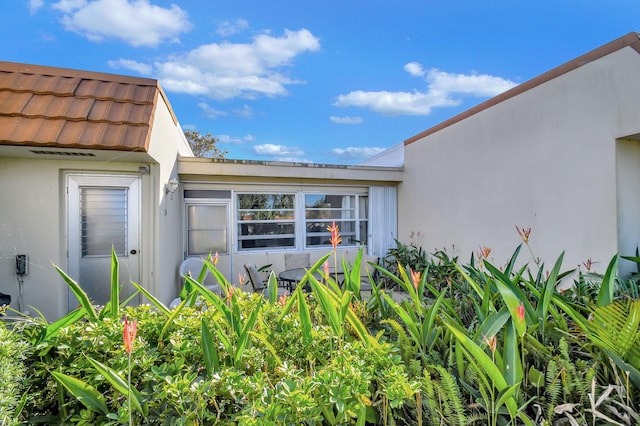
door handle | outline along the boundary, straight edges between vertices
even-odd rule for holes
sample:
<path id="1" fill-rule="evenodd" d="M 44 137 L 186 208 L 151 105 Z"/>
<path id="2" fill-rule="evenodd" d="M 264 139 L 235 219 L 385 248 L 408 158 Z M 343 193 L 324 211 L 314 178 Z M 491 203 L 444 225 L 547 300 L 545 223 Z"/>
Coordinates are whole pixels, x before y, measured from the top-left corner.
<path id="1" fill-rule="evenodd" d="M 133 255 L 135 255 L 137 252 L 137 250 L 133 249 L 131 251 L 130 249 L 130 254 Z"/>

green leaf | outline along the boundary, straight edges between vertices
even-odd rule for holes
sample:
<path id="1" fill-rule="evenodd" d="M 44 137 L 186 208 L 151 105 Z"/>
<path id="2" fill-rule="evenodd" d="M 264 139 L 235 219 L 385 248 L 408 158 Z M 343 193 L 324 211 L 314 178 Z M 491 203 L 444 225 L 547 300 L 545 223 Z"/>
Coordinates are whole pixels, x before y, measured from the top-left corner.
<path id="1" fill-rule="evenodd" d="M 564 251 L 559 257 L 556 262 L 546 281 L 542 295 L 542 299 L 538 307 L 538 316 L 542 324 L 542 333 L 545 333 L 549 309 L 552 297 L 556 290 L 556 284 L 564 255 Z"/>
<path id="2" fill-rule="evenodd" d="M 614 298 L 615 283 L 616 281 L 618 268 L 619 256 L 616 254 L 612 259 L 608 265 L 606 272 L 602 279 L 600 290 L 596 302 L 596 306 L 601 307 L 613 302 Z"/>
<path id="3" fill-rule="evenodd" d="M 107 381 L 119 392 L 128 399 L 131 392 L 131 401 L 134 408 L 146 417 L 147 411 L 145 406 L 144 410 L 141 404 L 142 397 L 138 391 L 127 383 L 117 372 L 104 364 L 90 357 L 86 357 L 89 361 L 100 374 L 104 376 Z"/>
<path id="4" fill-rule="evenodd" d="M 217 349 L 213 341 L 212 335 L 210 330 L 206 324 L 204 317 L 201 320 L 201 342 L 205 364 L 206 371 L 208 379 L 212 377 L 213 372 L 217 372 L 220 369 L 218 356 Z"/>
<path id="5" fill-rule="evenodd" d="M 163 338 L 165 334 L 170 328 L 172 326 L 175 319 L 180 313 L 188 302 L 189 301 L 189 297 L 184 300 L 177 306 L 171 311 L 169 316 L 166 320 L 164 324 L 160 334 L 158 338 L 159 343 L 158 344 L 159 346 L 163 346 Z M 197 291 L 195 290 L 191 292 L 193 294 Z"/>
<path id="6" fill-rule="evenodd" d="M 486 338 L 490 338 L 497 335 L 510 317 L 510 313 L 508 307 L 503 307 L 499 312 L 495 312 L 489 315 L 480 325 L 474 335 L 474 341 L 479 342 Z"/>
<path id="7" fill-rule="evenodd" d="M 131 284 L 150 301 L 155 306 L 168 317 L 170 314 L 170 310 L 158 299 L 154 296 L 146 289 L 139 284 L 135 282 L 131 281 Z"/>
<path id="8" fill-rule="evenodd" d="M 85 314 L 85 311 L 82 307 L 77 309 L 70 312 L 66 315 L 52 323 L 47 326 L 44 333 L 42 335 L 38 336 L 36 344 L 43 341 L 47 341 L 52 338 L 56 336 L 60 330 L 70 325 L 75 322 L 81 318 L 83 318 Z"/>
<path id="9" fill-rule="evenodd" d="M 303 338 L 303 342 L 308 345 L 312 343 L 312 326 L 309 308 L 304 295 L 301 291 L 297 291 L 298 307 L 302 334 Z"/>
<path id="10" fill-rule="evenodd" d="M 59 268 L 55 264 L 54 267 L 64 280 L 72 291 L 82 307 L 84 308 L 87 318 L 91 321 L 96 323 L 99 319 L 97 313 L 94 306 L 90 300 L 87 294 L 80 286 L 80 285 Z"/>
<path id="11" fill-rule="evenodd" d="M 101 413 L 105 415 L 108 414 L 109 410 L 102 394 L 89 384 L 85 382 L 59 372 L 50 372 L 56 380 L 87 408 L 93 411 Z"/>
<path id="12" fill-rule="evenodd" d="M 338 311 L 339 307 L 338 302 L 336 302 L 329 297 L 328 292 L 330 291 L 327 287 L 322 285 L 314 276 L 307 273 L 305 277 L 306 279 L 308 276 L 309 283 L 319 303 L 321 309 L 334 333 L 338 336 L 343 336 L 343 328 L 340 322 Z"/>
<path id="13" fill-rule="evenodd" d="M 251 333 L 250 332 L 253 328 L 260 312 L 262 307 L 262 298 L 260 298 L 258 304 L 254 308 L 250 314 L 241 330 L 236 348 L 236 352 L 234 358 L 237 367 L 244 353 L 244 349 L 249 345 Z"/>
<path id="14" fill-rule="evenodd" d="M 109 300 L 110 308 L 110 314 L 111 318 L 115 320 L 119 319 L 120 298 L 119 291 L 120 291 L 119 284 L 119 262 L 117 257 L 115 251 L 114 247 L 112 245 L 111 260 L 111 278 L 110 301 Z"/>
<path id="15" fill-rule="evenodd" d="M 483 371 L 486 376 L 490 377 L 495 388 L 500 392 L 507 390 L 509 386 L 503 374 L 498 368 L 491 358 L 487 355 L 483 349 L 469 338 L 465 333 L 446 320 L 444 323 L 458 341 L 468 352 L 471 357 Z M 515 417 L 517 412 L 517 404 L 515 399 L 512 395 L 508 395 L 505 399 L 505 403 L 512 417 Z"/>
<path id="16" fill-rule="evenodd" d="M 505 379 L 509 385 L 514 385 L 520 383 L 523 377 L 523 368 L 520 357 L 520 353 L 518 345 L 518 338 L 513 321 L 512 319 L 509 323 L 506 329 L 504 344 L 504 350 L 503 354 L 504 364 L 504 371 Z"/>

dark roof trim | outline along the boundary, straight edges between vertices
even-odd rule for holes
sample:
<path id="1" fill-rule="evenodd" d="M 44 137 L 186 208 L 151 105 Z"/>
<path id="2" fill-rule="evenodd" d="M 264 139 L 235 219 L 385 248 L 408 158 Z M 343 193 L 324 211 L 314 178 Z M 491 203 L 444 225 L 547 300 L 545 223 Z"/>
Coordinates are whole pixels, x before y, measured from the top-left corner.
<path id="1" fill-rule="evenodd" d="M 404 141 L 405 146 L 410 144 L 450 126 L 482 111 L 520 94 L 553 79 L 612 53 L 626 47 L 630 47 L 640 53 L 640 33 L 632 32 L 624 36 L 606 44 L 553 69 L 521 84 L 474 107 L 459 114 Z"/>

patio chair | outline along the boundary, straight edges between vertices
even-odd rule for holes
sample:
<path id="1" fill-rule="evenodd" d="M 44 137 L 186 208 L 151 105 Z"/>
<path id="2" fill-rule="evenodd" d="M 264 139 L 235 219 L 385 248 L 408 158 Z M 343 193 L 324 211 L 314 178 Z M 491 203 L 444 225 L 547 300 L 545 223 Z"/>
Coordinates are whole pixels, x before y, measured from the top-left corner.
<path id="1" fill-rule="evenodd" d="M 287 253 L 284 255 L 284 259 L 285 269 L 287 270 L 301 268 L 310 268 L 310 253 Z"/>
<path id="2" fill-rule="evenodd" d="M 245 264 L 244 267 L 254 292 L 261 293 L 265 296 L 268 294 L 268 282 L 262 279 L 259 272 L 257 268 L 254 264 Z M 290 293 L 286 289 L 278 288 L 278 296 L 287 295 Z"/>

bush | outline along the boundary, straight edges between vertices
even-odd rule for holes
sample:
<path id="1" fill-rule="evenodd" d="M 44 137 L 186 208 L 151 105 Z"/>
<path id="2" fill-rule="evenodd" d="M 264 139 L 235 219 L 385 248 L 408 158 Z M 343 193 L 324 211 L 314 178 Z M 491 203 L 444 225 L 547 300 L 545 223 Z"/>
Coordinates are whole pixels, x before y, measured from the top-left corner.
<path id="1" fill-rule="evenodd" d="M 2 425 L 10 425 L 16 423 L 20 413 L 20 406 L 26 396 L 27 395 L 23 393 L 25 389 L 26 369 L 25 360 L 29 355 L 30 347 L 27 342 L 23 339 L 21 334 L 13 332 L 4 325 L 0 325 L 0 421 Z"/>

